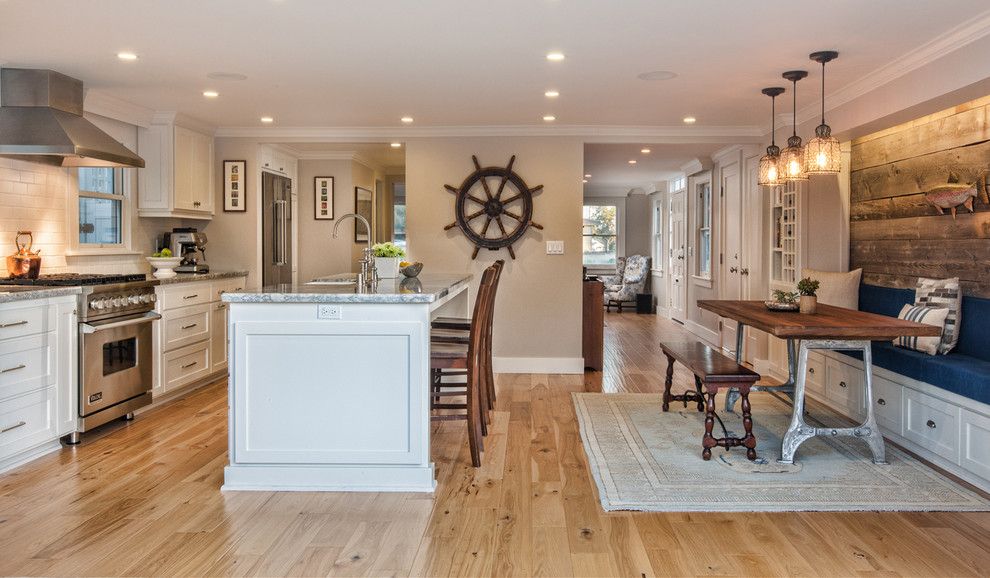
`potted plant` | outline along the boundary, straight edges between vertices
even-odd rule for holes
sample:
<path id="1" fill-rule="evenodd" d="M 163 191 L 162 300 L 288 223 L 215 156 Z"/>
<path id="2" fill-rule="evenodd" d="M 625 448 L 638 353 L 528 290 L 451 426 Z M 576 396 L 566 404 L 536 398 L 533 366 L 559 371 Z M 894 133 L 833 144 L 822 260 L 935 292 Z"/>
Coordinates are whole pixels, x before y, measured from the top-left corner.
<path id="1" fill-rule="evenodd" d="M 817 291 L 820 285 L 820 281 L 807 277 L 800 280 L 797 285 L 797 289 L 800 294 L 799 309 L 801 314 L 814 314 L 817 309 Z"/>
<path id="2" fill-rule="evenodd" d="M 171 250 L 164 247 L 161 251 L 154 253 L 151 257 L 145 257 L 155 270 L 154 274 L 155 278 L 164 279 L 175 277 L 177 274 L 174 270 L 181 262 L 181 257 L 174 257 Z"/>
<path id="3" fill-rule="evenodd" d="M 405 250 L 391 242 L 387 242 L 372 245 L 372 254 L 375 260 L 375 267 L 380 278 L 396 278 L 399 274 L 399 265 L 401 258 L 406 256 Z"/>

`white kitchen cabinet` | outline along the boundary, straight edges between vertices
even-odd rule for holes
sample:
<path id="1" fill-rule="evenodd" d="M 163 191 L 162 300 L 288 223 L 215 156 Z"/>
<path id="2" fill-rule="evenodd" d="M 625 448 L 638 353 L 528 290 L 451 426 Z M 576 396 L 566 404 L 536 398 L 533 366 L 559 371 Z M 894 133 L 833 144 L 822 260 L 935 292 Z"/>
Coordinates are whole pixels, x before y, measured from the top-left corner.
<path id="1" fill-rule="evenodd" d="M 0 304 L 0 473 L 60 447 L 59 438 L 76 430 L 78 418 L 77 409 L 77 302 L 75 295 L 33 299 Z"/>
<path id="2" fill-rule="evenodd" d="M 146 161 L 146 168 L 139 171 L 138 212 L 141 217 L 177 217 L 199 219 L 211 219 L 214 212 L 214 192 L 213 172 L 214 160 L 212 131 L 195 123 L 185 126 L 173 116 L 160 117 L 149 127 L 139 129 L 138 142 L 138 151 Z"/>
<path id="3" fill-rule="evenodd" d="M 282 174 L 294 179 L 296 174 L 297 160 L 293 157 L 285 152 L 270 146 L 261 146 L 261 169 L 267 171 Z"/>

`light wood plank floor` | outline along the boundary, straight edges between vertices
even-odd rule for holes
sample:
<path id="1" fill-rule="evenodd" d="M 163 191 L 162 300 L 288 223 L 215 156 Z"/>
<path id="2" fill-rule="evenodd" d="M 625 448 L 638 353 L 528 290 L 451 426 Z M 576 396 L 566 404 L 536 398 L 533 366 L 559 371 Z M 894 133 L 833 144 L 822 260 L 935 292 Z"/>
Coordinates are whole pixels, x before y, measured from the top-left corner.
<path id="1" fill-rule="evenodd" d="M 226 460 L 226 400 L 224 383 L 214 384 L 72 448 L 67 448 L 0 477 L 0 575 L 326 575 L 503 576 L 804 575 L 853 576 L 987 575 L 990 570 L 990 514 L 926 513 L 681 514 L 603 513 L 587 468 L 569 395 L 571 391 L 659 392 L 663 367 L 653 343 L 682 329 L 652 317 L 626 313 L 608 315 L 606 371 L 585 376 L 500 375 L 498 406 L 480 470 L 471 469 L 463 423 L 445 422 L 436 427 L 433 445 L 440 483 L 435 497 L 419 494 L 221 493 L 222 468 Z"/>

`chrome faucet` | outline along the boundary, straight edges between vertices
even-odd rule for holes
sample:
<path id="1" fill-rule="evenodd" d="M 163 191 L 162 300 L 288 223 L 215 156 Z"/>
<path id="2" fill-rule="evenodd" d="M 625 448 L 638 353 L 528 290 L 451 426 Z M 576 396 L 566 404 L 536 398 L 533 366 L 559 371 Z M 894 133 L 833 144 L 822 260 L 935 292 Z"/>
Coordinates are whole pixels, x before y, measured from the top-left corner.
<path id="1" fill-rule="evenodd" d="M 357 283 L 358 287 L 366 287 L 373 288 L 378 282 L 377 272 L 372 254 L 372 232 L 368 220 L 361 215 L 354 213 L 349 213 L 341 216 L 335 224 L 333 231 L 332 237 L 337 239 L 339 227 L 345 219 L 352 218 L 364 224 L 367 232 L 367 246 L 363 251 L 363 257 L 359 262 L 361 266 L 361 270 L 358 276 Z"/>

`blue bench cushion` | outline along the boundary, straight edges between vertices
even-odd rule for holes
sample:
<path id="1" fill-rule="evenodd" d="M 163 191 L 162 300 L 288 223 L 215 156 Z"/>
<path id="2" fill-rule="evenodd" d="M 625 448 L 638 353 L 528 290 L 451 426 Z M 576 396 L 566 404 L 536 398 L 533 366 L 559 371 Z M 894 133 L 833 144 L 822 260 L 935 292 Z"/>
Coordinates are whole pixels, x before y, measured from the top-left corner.
<path id="1" fill-rule="evenodd" d="M 921 352 L 895 347 L 891 342 L 873 342 L 873 359 L 874 365 L 990 405 L 990 299 L 963 297 L 959 344 L 947 355 L 932 356 Z M 860 310 L 895 317 L 903 306 L 914 302 L 914 289 L 899 289 L 860 284 Z M 861 360 L 861 354 L 854 352 L 843 352 Z"/>

